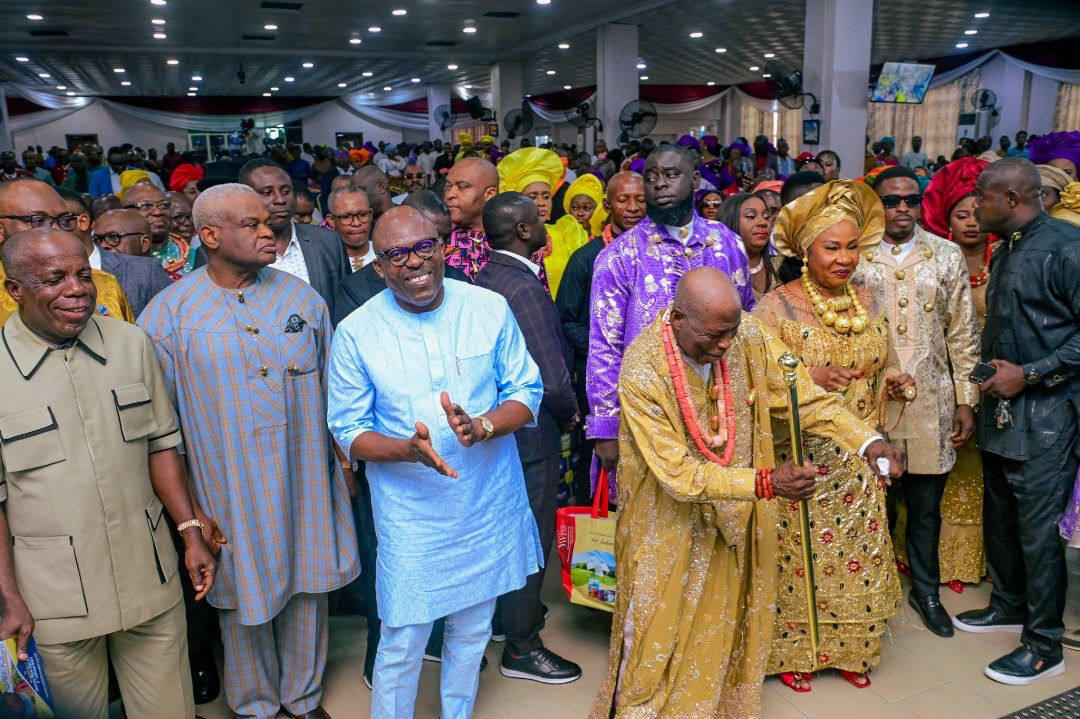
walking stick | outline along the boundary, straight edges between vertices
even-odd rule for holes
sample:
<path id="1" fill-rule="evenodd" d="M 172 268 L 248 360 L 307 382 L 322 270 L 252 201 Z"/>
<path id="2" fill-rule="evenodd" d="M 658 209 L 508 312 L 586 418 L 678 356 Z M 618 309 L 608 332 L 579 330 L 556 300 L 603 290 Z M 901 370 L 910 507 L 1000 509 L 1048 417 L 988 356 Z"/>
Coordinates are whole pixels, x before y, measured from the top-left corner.
<path id="1" fill-rule="evenodd" d="M 807 602 L 807 613 L 810 645 L 812 653 L 812 670 L 817 671 L 819 659 L 819 628 L 816 603 L 816 587 L 812 549 L 808 502 L 801 499 L 799 507 L 800 530 L 804 568 L 804 579 Z M 800 361 L 793 352 L 787 352 L 779 357 L 778 363 L 783 370 L 783 376 L 788 388 L 789 416 L 789 425 L 792 448 L 792 460 L 795 465 L 801 467 L 804 463 L 798 396 L 796 386 L 797 377 L 796 370 Z"/>

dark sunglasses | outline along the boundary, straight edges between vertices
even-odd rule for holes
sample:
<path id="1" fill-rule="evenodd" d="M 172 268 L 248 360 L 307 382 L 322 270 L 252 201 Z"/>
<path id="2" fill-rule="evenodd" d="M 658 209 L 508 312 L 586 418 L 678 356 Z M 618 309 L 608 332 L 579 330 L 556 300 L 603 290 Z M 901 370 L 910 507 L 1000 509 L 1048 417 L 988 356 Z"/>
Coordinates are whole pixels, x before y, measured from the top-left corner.
<path id="1" fill-rule="evenodd" d="M 714 208 L 718 208 L 722 205 L 722 201 L 716 200 L 708 200 L 701 203 L 702 207 Z"/>
<path id="2" fill-rule="evenodd" d="M 902 200 L 909 208 L 913 208 L 921 206 L 922 196 L 918 194 L 905 195 L 907 196 L 895 195 L 889 195 L 881 196 L 881 200 L 882 204 L 885 209 L 896 209 Z"/>
<path id="3" fill-rule="evenodd" d="M 435 253 L 439 247 L 440 241 L 438 238 L 424 238 L 410 247 L 395 247 L 378 254 L 377 258 L 385 259 L 392 265 L 398 267 L 404 266 L 408 261 L 411 254 L 415 253 L 420 259 L 425 260 L 430 259 Z"/>
<path id="4" fill-rule="evenodd" d="M 109 248 L 114 248 L 118 246 L 125 237 L 132 236 L 142 236 L 146 233 L 140 232 L 127 232 L 125 233 L 113 232 L 101 234 L 94 234 L 92 238 L 102 246 Z"/>
<path id="5" fill-rule="evenodd" d="M 424 173 L 420 173 L 418 174 L 405 174 L 404 177 L 405 179 L 418 180 L 426 178 Z"/>

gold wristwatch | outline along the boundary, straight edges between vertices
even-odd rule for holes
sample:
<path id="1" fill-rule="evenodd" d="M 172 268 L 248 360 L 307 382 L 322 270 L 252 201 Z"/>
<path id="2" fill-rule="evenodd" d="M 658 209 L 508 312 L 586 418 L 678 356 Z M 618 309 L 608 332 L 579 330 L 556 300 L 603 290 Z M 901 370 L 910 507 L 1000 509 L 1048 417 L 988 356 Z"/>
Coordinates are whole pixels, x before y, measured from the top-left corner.
<path id="1" fill-rule="evenodd" d="M 196 518 L 194 518 L 177 525 L 177 533 L 179 534 L 189 528 L 194 527 L 199 528 L 200 532 L 205 529 L 205 525 L 201 521 Z"/>
<path id="2" fill-rule="evenodd" d="M 484 440 L 488 439 L 494 432 L 494 426 L 490 419 L 483 415 L 480 415 L 474 418 L 474 421 L 478 422 L 484 430 L 485 434 Z"/>

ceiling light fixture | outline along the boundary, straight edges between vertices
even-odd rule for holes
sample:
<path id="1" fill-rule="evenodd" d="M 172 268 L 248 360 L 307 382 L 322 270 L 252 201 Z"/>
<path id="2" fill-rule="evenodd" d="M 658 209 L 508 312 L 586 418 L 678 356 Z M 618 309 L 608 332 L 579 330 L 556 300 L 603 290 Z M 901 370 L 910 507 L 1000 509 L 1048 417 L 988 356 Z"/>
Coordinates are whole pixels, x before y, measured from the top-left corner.
<path id="1" fill-rule="evenodd" d="M 646 75 L 643 75 L 639 77 L 639 80 L 644 81 L 646 81 L 650 78 Z"/>
<path id="2" fill-rule="evenodd" d="M 51 77 L 52 76 L 48 73 L 39 73 L 38 76 L 40 78 L 47 79 Z"/>
<path id="3" fill-rule="evenodd" d="M 271 97 L 273 93 L 269 92 L 263 92 L 262 95 L 264 97 Z M 194 95 L 194 93 L 189 93 L 189 97 L 190 96 Z"/>
<path id="4" fill-rule="evenodd" d="M 167 38 L 167 37 L 166 33 L 158 32 L 153 34 L 153 38 L 158 40 L 162 40 Z"/>
<path id="5" fill-rule="evenodd" d="M 956 48 L 961 49 L 968 48 L 969 44 L 965 42 L 961 42 L 956 44 Z"/>
<path id="6" fill-rule="evenodd" d="M 196 97 L 197 95 L 197 93 L 193 92 L 188 92 L 187 95 L 189 97 Z M 267 96 L 268 96 L 268 94 L 264 94 Z"/>
<path id="7" fill-rule="evenodd" d="M 364 77 L 372 77 L 373 75 L 373 73 L 369 71 L 366 71 L 362 73 L 363 78 Z"/>
<path id="8" fill-rule="evenodd" d="M 393 88 L 390 86 L 384 86 L 383 89 L 384 91 L 388 92 L 392 91 Z"/>
<path id="9" fill-rule="evenodd" d="M 553 70 L 547 70 L 546 73 L 548 75 L 555 75 L 557 71 Z"/>
<path id="10" fill-rule="evenodd" d="M 166 0 L 151 0 L 151 4 L 158 6 L 164 6 L 167 4 Z"/>
<path id="11" fill-rule="evenodd" d="M 354 38 L 350 38 L 349 43 L 354 45 L 358 45 L 362 43 L 362 40 L 358 37 L 352 37 Z"/>
<path id="12" fill-rule="evenodd" d="M 570 49 L 570 44 L 568 43 L 559 43 L 558 46 L 559 49 Z"/>
<path id="13" fill-rule="evenodd" d="M 368 28 L 368 32 L 374 33 L 378 33 L 381 32 L 381 27 L 377 26 L 372 26 Z"/>
<path id="14" fill-rule="evenodd" d="M 397 16 L 403 16 L 407 15 L 407 10 L 403 9 L 396 9 L 392 11 L 392 15 Z"/>
<path id="15" fill-rule="evenodd" d="M 570 85 L 564 85 L 563 88 L 564 90 L 568 90 L 572 89 L 572 86 Z"/>
<path id="16" fill-rule="evenodd" d="M 117 68 L 113 68 L 113 72 L 116 73 L 122 73 L 126 72 L 125 68 L 121 67 Z"/>
<path id="17" fill-rule="evenodd" d="M 973 29 L 969 29 L 964 31 L 964 34 L 970 36 L 978 34 L 978 30 Z"/>
<path id="18" fill-rule="evenodd" d="M 196 82 L 202 81 L 202 79 L 203 79 L 201 75 L 193 75 L 191 79 Z"/>
<path id="19" fill-rule="evenodd" d="M 69 91 L 65 93 L 66 96 L 70 96 L 72 97 L 76 95 L 77 94 L 73 91 Z"/>
<path id="20" fill-rule="evenodd" d="M 278 86 L 274 86 L 270 88 L 271 92 L 275 92 L 279 91 L 280 88 Z"/>
<path id="21" fill-rule="evenodd" d="M 303 68 L 309 69 L 314 67 L 314 64 L 311 62 L 305 62 L 301 64 Z"/>
<path id="22" fill-rule="evenodd" d="M 472 34 L 477 32 L 477 28 L 474 26 L 466 26 L 462 29 L 464 33 Z"/>
<path id="23" fill-rule="evenodd" d="M 38 14 L 29 14 L 26 16 L 28 20 L 35 21 L 40 21 L 44 19 L 42 15 Z"/>
<path id="24" fill-rule="evenodd" d="M 285 82 L 294 82 L 295 78 L 291 76 L 287 76 L 283 78 Z"/>
<path id="25" fill-rule="evenodd" d="M 264 26 L 264 30 L 270 31 L 274 31 L 278 29 L 278 26 L 275 24 L 265 24 Z"/>
<path id="26" fill-rule="evenodd" d="M 769 59 L 775 58 L 775 53 L 765 53 L 763 56 L 764 58 Z"/>
<path id="27" fill-rule="evenodd" d="M 341 82 L 336 85 L 340 88 L 344 88 L 347 87 L 347 83 L 343 82 Z"/>
<path id="28" fill-rule="evenodd" d="M 150 21 L 154 25 L 165 25 L 166 23 L 167 22 L 163 19 L 159 18 L 155 18 Z"/>
<path id="29" fill-rule="evenodd" d="M 643 62 L 639 62 L 636 66 L 637 69 L 641 70 L 646 69 L 647 65 Z"/>
<path id="30" fill-rule="evenodd" d="M 978 19 L 982 19 L 990 17 L 990 13 L 985 11 L 974 13 L 974 17 Z"/>
<path id="31" fill-rule="evenodd" d="M 464 84 L 463 87 L 463 89 L 472 89 L 472 85 L 470 84 Z"/>
<path id="32" fill-rule="evenodd" d="M 197 91 L 198 89 L 198 88 L 194 86 L 190 86 L 192 87 L 189 87 L 189 91 Z"/>
<path id="33" fill-rule="evenodd" d="M 56 88 L 58 90 L 65 90 L 68 88 L 64 85 L 57 85 Z"/>
<path id="34" fill-rule="evenodd" d="M 460 67 L 456 64 L 450 64 L 446 66 L 448 70 L 456 70 Z"/>
<path id="35" fill-rule="evenodd" d="M 708 87 L 709 86 L 714 86 L 716 85 L 715 81 L 710 81 L 706 83 Z"/>
<path id="36" fill-rule="evenodd" d="M 130 86 L 132 83 L 129 81 L 122 81 L 120 84 L 123 86 Z"/>
<path id="37" fill-rule="evenodd" d="M 769 73 L 765 73 L 761 76 L 764 78 L 770 78 L 771 76 L 771 74 Z"/>
<path id="38" fill-rule="evenodd" d="M 551 2 L 551 0 L 536 0 L 537 4 L 540 5 L 549 5 Z"/>
<path id="39" fill-rule="evenodd" d="M 415 77 L 413 78 L 411 78 L 411 82 L 414 83 L 419 83 L 421 82 L 421 78 Z"/>
<path id="40" fill-rule="evenodd" d="M 14 59 L 19 62 L 28 62 L 29 58 L 25 56 L 18 56 Z"/>
<path id="41" fill-rule="evenodd" d="M 698 31 L 697 31 L 689 33 L 689 37 L 695 39 L 703 37 L 703 33 Z"/>
<path id="42" fill-rule="evenodd" d="M 169 59 L 166 61 L 168 65 L 170 65 L 174 66 L 179 64 L 179 60 L 177 59 Z"/>
<path id="43" fill-rule="evenodd" d="M 755 65 L 748 68 L 752 71 L 756 71 L 760 70 L 760 67 Z"/>
<path id="44" fill-rule="evenodd" d="M 716 48 L 715 51 L 717 53 L 726 53 L 728 49 L 724 48 Z"/>

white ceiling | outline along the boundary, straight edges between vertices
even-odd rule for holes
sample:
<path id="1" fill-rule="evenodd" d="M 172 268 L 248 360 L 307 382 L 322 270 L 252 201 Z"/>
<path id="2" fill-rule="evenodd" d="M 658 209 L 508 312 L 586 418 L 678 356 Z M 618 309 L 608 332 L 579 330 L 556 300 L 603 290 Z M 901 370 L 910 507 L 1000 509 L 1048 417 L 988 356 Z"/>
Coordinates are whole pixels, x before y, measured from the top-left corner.
<path id="1" fill-rule="evenodd" d="M 6 0 L 0 4 L 0 80 L 40 90 L 111 96 L 183 95 L 195 86 L 199 96 L 260 95 L 275 87 L 274 96 L 331 96 L 359 90 L 382 93 L 385 86 L 399 91 L 417 77 L 423 83 L 449 83 L 482 95 L 490 91 L 489 65 L 502 59 L 523 62 L 524 92 L 535 94 L 595 83 L 595 28 L 614 21 L 639 25 L 639 52 L 650 84 L 723 84 L 760 80 L 766 52 L 789 65 L 802 65 L 805 0 L 552 0 L 544 6 L 533 0 L 364 0 L 169 0 L 162 6 L 147 0 Z M 918 59 L 1080 35 L 1080 0 L 1041 0 L 1037 4 L 998 0 L 921 0 L 916 4 L 878 1 L 875 16 L 872 61 Z M 978 11 L 990 11 L 989 19 L 973 19 Z M 241 66 L 247 78 L 242 85 L 236 77 Z M 962 50 L 954 46 L 964 40 L 971 46 Z M 27 14 L 40 14 L 43 20 L 28 20 Z M 160 30 L 167 38 L 158 40 L 151 35 Z M 462 32 L 467 25 L 478 29 L 474 34 Z"/>

